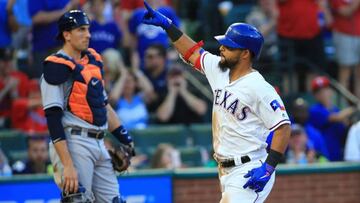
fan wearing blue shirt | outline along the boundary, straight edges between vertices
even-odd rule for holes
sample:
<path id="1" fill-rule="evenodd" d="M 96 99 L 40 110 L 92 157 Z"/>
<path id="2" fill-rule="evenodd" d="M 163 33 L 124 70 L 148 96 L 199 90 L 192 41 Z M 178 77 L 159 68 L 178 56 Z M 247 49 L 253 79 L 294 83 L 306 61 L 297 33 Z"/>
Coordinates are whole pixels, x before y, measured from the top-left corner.
<path id="1" fill-rule="evenodd" d="M 299 98 L 294 101 L 294 102 L 292 106 L 292 114 L 291 112 L 292 119 L 292 123 L 296 123 L 301 125 L 304 129 L 307 135 L 309 140 L 313 146 L 316 152 L 318 157 L 322 156 L 327 158 L 329 157 L 329 153 L 325 142 L 324 137 L 319 130 L 314 127 L 310 122 L 309 124 L 309 108 L 307 103 L 304 99 L 300 98 Z"/>
<path id="2" fill-rule="evenodd" d="M 134 11 L 131 18 L 129 20 L 128 24 L 130 33 L 133 35 L 132 40 L 135 40 L 132 44 L 137 47 L 132 47 L 133 51 L 133 54 L 138 54 L 138 56 L 140 59 L 140 67 L 143 68 L 144 60 L 144 55 L 145 51 L 150 45 L 155 44 L 159 44 L 163 45 L 166 49 L 170 46 L 166 32 L 161 28 L 156 26 L 144 24 L 143 25 L 142 20 L 145 14 L 146 10 L 145 8 L 141 8 Z M 162 14 L 172 20 L 173 24 L 177 27 L 181 26 L 180 25 L 180 20 L 173 9 L 170 7 L 162 5 L 155 5 L 159 2 L 155 1 L 148 1 L 149 4 L 154 7 Z M 136 66 L 139 62 L 132 61 L 132 64 Z M 137 51 L 134 53 L 135 48 Z M 132 57 L 134 59 L 138 57 Z"/>
<path id="3" fill-rule="evenodd" d="M 330 87 L 330 82 L 328 78 L 323 76 L 318 77 L 314 78 L 311 85 L 313 93 L 317 103 L 310 107 L 310 115 L 309 122 L 322 133 L 329 153 L 328 159 L 331 161 L 341 161 L 343 158 L 343 142 L 346 131 L 346 127 L 344 124 L 349 117 L 356 111 L 356 108 L 350 107 L 340 110 L 339 108 L 332 104 L 332 90 Z"/>
<path id="4" fill-rule="evenodd" d="M 36 0 L 28 3 L 28 10 L 32 20 L 32 42 L 33 63 L 30 77 L 35 78 L 39 78 L 42 73 L 42 63 L 46 57 L 52 53 L 56 48 L 60 47 L 61 43 L 56 40 L 55 36 L 57 36 L 58 31 L 56 22 L 63 13 L 78 6 L 78 0 Z"/>
<path id="5" fill-rule="evenodd" d="M 11 36 L 12 32 L 16 32 L 18 28 L 18 24 L 14 16 L 13 12 L 13 8 L 15 1 L 13 0 L 0 0 L 0 48 L 9 48 L 11 45 L 12 40 Z"/>
<path id="6" fill-rule="evenodd" d="M 90 2 L 91 10 L 94 15 L 94 19 L 90 23 L 90 30 L 91 36 L 90 43 L 90 47 L 94 48 L 97 52 L 101 53 L 105 50 L 109 48 L 118 49 L 121 45 L 122 33 L 120 29 L 114 21 L 106 21 L 104 14 L 103 16 L 105 5 L 105 0 L 92 0 L 88 2 Z"/>

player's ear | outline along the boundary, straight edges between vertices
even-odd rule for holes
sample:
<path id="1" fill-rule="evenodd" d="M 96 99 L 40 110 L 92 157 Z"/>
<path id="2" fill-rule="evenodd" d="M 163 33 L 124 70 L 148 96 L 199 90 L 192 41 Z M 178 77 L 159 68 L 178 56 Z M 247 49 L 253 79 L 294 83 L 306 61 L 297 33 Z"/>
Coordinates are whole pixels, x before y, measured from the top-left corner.
<path id="1" fill-rule="evenodd" d="M 70 31 L 64 31 L 63 33 L 63 37 L 65 40 L 66 41 L 70 40 L 70 35 L 71 35 Z"/>
<path id="2" fill-rule="evenodd" d="M 251 51 L 247 49 L 243 49 L 245 50 L 242 50 L 240 54 L 242 60 L 243 59 L 250 59 L 251 61 L 252 56 Z"/>

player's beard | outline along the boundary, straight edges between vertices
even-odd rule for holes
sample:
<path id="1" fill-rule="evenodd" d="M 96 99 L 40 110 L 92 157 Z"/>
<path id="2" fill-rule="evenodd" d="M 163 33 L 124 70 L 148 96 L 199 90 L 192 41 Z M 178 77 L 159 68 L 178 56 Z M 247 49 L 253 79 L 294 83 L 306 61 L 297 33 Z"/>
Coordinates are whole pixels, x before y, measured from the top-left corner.
<path id="1" fill-rule="evenodd" d="M 224 61 L 221 61 L 220 59 L 218 66 L 219 64 L 219 66 L 221 70 L 221 71 L 225 72 L 227 69 L 231 69 L 230 70 L 234 68 L 235 66 L 239 61 L 240 60 L 232 60 L 226 59 L 224 56 Z"/>

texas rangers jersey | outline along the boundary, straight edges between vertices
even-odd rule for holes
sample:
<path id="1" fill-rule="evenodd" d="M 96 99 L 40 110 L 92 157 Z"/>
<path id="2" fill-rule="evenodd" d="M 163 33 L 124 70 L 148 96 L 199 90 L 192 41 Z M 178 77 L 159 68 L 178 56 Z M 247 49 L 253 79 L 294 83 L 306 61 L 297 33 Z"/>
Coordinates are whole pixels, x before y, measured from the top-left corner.
<path id="1" fill-rule="evenodd" d="M 213 134 L 213 145 L 215 153 L 222 157 L 230 157 L 246 155 L 251 152 L 259 151 L 265 151 L 267 145 L 266 140 L 269 133 L 285 123 L 290 123 L 290 121 L 282 101 L 272 86 L 264 79 L 260 73 L 254 70 L 250 73 L 235 80 L 230 83 L 229 70 L 222 71 L 218 65 L 221 59 L 221 57 L 212 54 L 208 52 L 204 52 L 201 56 L 201 65 L 202 71 L 208 79 L 214 95 L 213 106 L 212 126 Z"/>
<path id="2" fill-rule="evenodd" d="M 65 128 L 67 127 L 76 126 L 83 128 L 95 130 L 106 130 L 108 126 L 107 122 L 102 126 L 96 126 L 89 123 L 83 120 L 71 113 L 68 109 L 67 105 L 71 89 L 73 84 L 73 80 L 71 77 L 65 82 L 59 85 L 54 85 L 50 84 L 45 80 L 43 75 L 40 80 L 40 84 L 42 96 L 42 102 L 44 110 L 52 107 L 60 107 L 64 112 L 62 119 L 62 123 Z M 58 53 L 65 55 L 67 54 L 61 50 Z M 104 90 L 104 96 L 107 100 L 107 95 Z"/>

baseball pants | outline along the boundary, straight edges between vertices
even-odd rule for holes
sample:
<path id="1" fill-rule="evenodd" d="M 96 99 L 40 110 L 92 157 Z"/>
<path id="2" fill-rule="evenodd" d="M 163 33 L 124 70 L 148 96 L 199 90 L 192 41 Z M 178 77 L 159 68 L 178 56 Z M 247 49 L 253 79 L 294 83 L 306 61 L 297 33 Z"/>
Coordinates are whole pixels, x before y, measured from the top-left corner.
<path id="1" fill-rule="evenodd" d="M 261 203 L 265 201 L 267 197 L 270 193 L 275 181 L 275 171 L 272 175 L 271 178 L 264 188 L 264 190 L 258 193 L 253 190 L 249 188 L 244 189 L 243 186 L 247 182 L 249 178 L 244 178 L 244 175 L 249 171 L 254 168 L 260 167 L 265 159 L 264 157 L 263 160 L 252 160 L 251 162 L 230 168 L 219 168 L 219 172 L 220 182 L 222 193 L 222 197 L 219 203 Z"/>
<path id="2" fill-rule="evenodd" d="M 82 132 L 83 135 L 70 135 L 70 130 L 66 130 L 67 141 L 68 149 L 73 160 L 74 166 L 77 170 L 79 183 L 80 183 L 85 187 L 86 191 L 91 191 L 95 198 L 95 202 L 104 203 L 112 202 L 113 198 L 119 196 L 119 185 L 117 180 L 115 171 L 113 169 L 110 156 L 105 147 L 103 138 L 100 140 L 88 137 Z M 50 143 L 49 150 L 50 158 L 54 168 L 54 177 L 56 184 L 60 187 L 63 171 L 63 166 L 52 143 Z"/>

